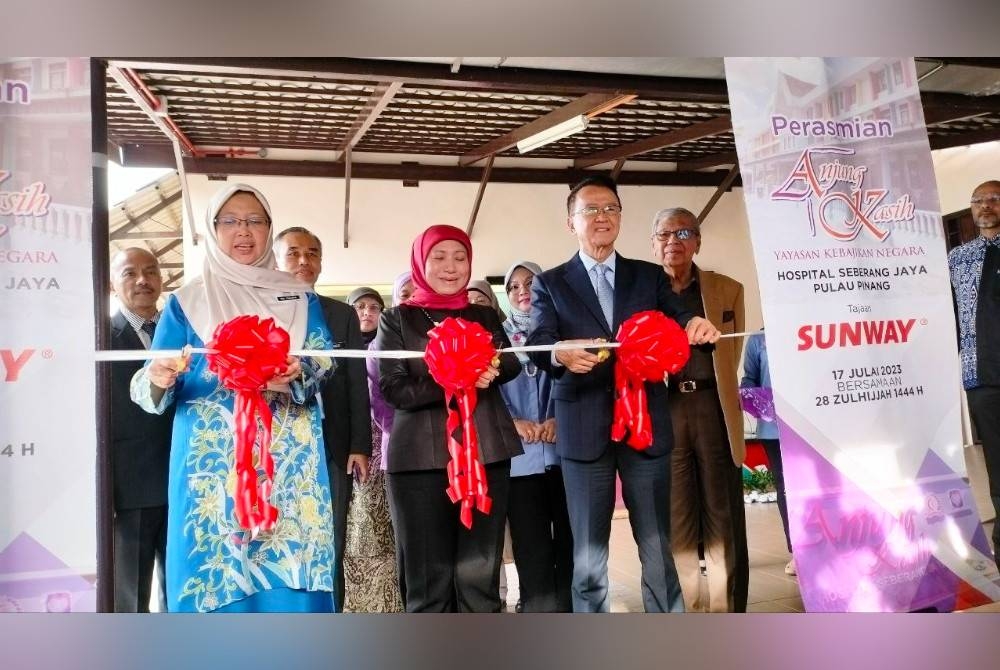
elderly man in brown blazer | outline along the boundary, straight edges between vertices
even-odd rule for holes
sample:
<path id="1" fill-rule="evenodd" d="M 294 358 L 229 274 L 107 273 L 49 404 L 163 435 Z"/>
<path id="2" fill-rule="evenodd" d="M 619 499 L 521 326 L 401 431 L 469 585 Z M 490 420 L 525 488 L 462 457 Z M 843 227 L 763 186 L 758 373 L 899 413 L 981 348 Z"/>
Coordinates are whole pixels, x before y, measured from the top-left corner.
<path id="1" fill-rule="evenodd" d="M 745 453 L 743 418 L 739 400 L 737 372 L 741 355 L 741 339 L 724 337 L 714 345 L 694 347 L 689 361 L 683 370 L 669 379 L 669 404 L 674 434 L 672 462 L 671 522 L 672 548 L 687 611 L 736 612 L 746 611 L 749 570 L 742 491 L 742 465 Z M 726 275 L 698 268 L 692 260 L 702 244 L 698 218 L 685 208 L 671 208 L 658 211 L 653 220 L 652 240 L 653 256 L 662 264 L 674 290 L 689 311 L 712 322 L 725 334 L 744 331 L 744 286 Z M 707 600 L 702 599 L 698 550 L 699 542 L 703 543 L 707 577 Z"/>

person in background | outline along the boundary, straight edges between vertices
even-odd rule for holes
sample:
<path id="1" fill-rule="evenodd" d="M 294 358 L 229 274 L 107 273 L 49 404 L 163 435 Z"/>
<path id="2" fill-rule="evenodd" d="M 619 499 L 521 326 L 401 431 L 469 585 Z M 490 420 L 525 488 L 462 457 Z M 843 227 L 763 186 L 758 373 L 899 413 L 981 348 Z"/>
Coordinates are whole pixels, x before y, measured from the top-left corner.
<path id="1" fill-rule="evenodd" d="M 423 358 L 380 359 L 380 387 L 385 400 L 396 409 L 389 445 L 388 486 L 392 518 L 404 573 L 406 610 L 410 612 L 500 612 L 501 606 L 498 589 L 504 521 L 506 517 L 511 458 L 524 452 L 498 387 L 522 371 L 515 354 L 499 354 L 499 366 L 487 366 L 476 383 L 477 402 L 473 416 L 478 435 L 479 460 L 483 463 L 493 510 L 487 515 L 475 511 L 471 530 L 460 524 L 460 505 L 452 503 L 445 490 L 450 486 L 446 467 L 450 459 L 446 436 L 447 414 L 444 390 L 434 381 Z M 495 348 L 510 346 L 495 310 L 468 303 L 466 288 L 471 274 L 472 250 L 468 236 L 458 228 L 436 224 L 415 238 L 410 258 L 415 290 L 409 300 L 382 313 L 375 347 L 380 350 L 426 351 L 429 331 L 449 316 L 476 322 L 492 334 Z"/>
<path id="2" fill-rule="evenodd" d="M 737 372 L 740 360 L 740 347 L 736 338 L 724 338 L 710 347 L 692 347 L 690 360 L 678 374 L 670 376 L 668 398 L 674 434 L 674 447 L 671 463 L 671 523 L 674 556 L 687 611 L 742 612 L 747 608 L 749 568 L 741 469 L 745 452 L 743 417 L 739 399 Z M 653 255 L 669 279 L 673 295 L 692 313 L 718 324 L 722 334 L 744 331 L 743 285 L 725 275 L 699 268 L 692 261 L 701 248 L 701 234 L 696 215 L 683 208 L 667 208 L 654 214 L 651 238 Z M 708 602 L 700 597 L 699 541 L 703 542 L 708 586 Z"/>
<path id="3" fill-rule="evenodd" d="M 395 410 L 385 400 L 379 387 L 379 361 L 374 357 L 366 360 L 373 425 L 373 431 L 378 430 L 381 435 L 381 468 L 383 472 L 387 470 L 389 457 L 388 446 Z M 393 283 L 392 306 L 398 306 L 410 298 L 413 291 L 412 272 L 406 271 L 396 277 Z M 402 562 L 402 554 L 396 542 L 396 572 L 399 590 L 404 610 L 406 597 L 404 574 Z M 373 340 L 368 349 L 375 349 L 377 343 Z"/>
<path id="4" fill-rule="evenodd" d="M 777 496 L 777 504 L 788 551 L 792 553 L 790 538 L 787 505 L 777 421 L 758 418 L 756 425 L 755 437 L 762 445 L 766 452 L 770 470 L 773 475 Z M 766 347 L 765 335 L 763 331 L 747 337 L 743 363 L 744 374 L 740 383 L 740 388 L 756 388 L 771 389 L 771 382 Z M 785 565 L 784 572 L 792 577 L 797 574 L 794 557 Z"/>
<path id="5" fill-rule="evenodd" d="M 512 459 L 508 516 L 514 560 L 517 568 L 520 589 L 519 612 L 572 612 L 571 588 L 573 568 L 573 547 L 560 462 L 555 447 L 557 437 L 551 377 L 535 365 L 526 354 L 517 354 L 523 370 L 521 374 L 501 386 L 501 391 L 522 442 L 525 453 Z M 510 317 L 502 324 L 513 346 L 525 345 L 530 326 L 531 286 L 534 276 L 542 271 L 536 263 L 521 260 L 510 267 L 505 276 L 505 286 L 511 307 Z"/>
<path id="6" fill-rule="evenodd" d="M 344 563 L 346 587 L 344 611 L 374 613 L 399 612 L 403 609 L 397 572 L 395 540 L 389 509 L 383 465 L 382 431 L 375 419 L 376 402 L 372 402 L 371 429 L 371 457 L 366 481 L 354 479 L 352 501 L 347 518 Z M 352 291 L 346 300 L 357 312 L 365 345 L 370 348 L 376 336 L 379 317 L 384 308 L 384 300 L 375 289 L 363 286 Z"/>
<path id="7" fill-rule="evenodd" d="M 468 289 L 468 299 L 470 304 L 489 306 L 493 308 L 497 313 L 502 321 L 507 318 L 500 306 L 497 297 L 490 284 L 486 280 L 471 280 Z"/>
<path id="8" fill-rule="evenodd" d="M 393 286 L 393 306 L 397 306 L 409 299 L 413 292 L 412 272 L 406 271 L 396 277 Z"/>
<path id="9" fill-rule="evenodd" d="M 973 222 L 979 232 L 979 237 L 951 250 L 948 257 L 951 281 L 957 308 L 962 379 L 966 392 L 970 414 L 983 449 L 991 499 L 996 514 L 992 535 L 996 565 L 1000 569 L 1000 409 L 1000 311 L 1000 180 L 989 180 L 976 187 L 970 201 Z"/>
<path id="10" fill-rule="evenodd" d="M 287 358 L 285 368 L 274 373 L 262 395 L 273 416 L 271 450 L 275 463 L 269 502 L 280 511 L 274 530 L 244 529 L 237 520 L 232 500 L 237 485 L 234 458 L 234 395 L 209 369 L 206 355 L 186 358 L 156 358 L 136 373 L 131 382 L 131 398 L 149 413 L 161 414 L 175 406 L 168 489 L 167 598 L 170 612 L 334 612 L 335 559 L 330 481 L 324 463 L 324 445 L 318 394 L 334 363 L 330 358 Z M 245 184 L 229 184 L 217 192 L 208 204 L 204 260 L 202 274 L 168 297 L 150 349 L 180 350 L 187 345 L 200 348 L 212 339 L 218 325 L 247 314 L 270 319 L 289 333 L 291 349 L 330 349 L 334 345 L 318 300 L 299 279 L 277 269 L 272 247 L 272 214 L 266 199 L 257 189 Z"/>
<path id="11" fill-rule="evenodd" d="M 470 281 L 467 292 L 469 304 L 492 307 L 497 313 L 501 321 L 505 320 L 507 317 L 500 307 L 499 302 L 491 285 L 485 280 L 480 279 Z M 500 593 L 502 610 L 506 611 L 507 606 L 508 584 L 505 563 L 510 560 L 511 552 L 511 544 L 509 522 L 505 530 L 503 557 L 500 568 Z M 517 606 L 521 605 L 520 600 Z"/>
<path id="12" fill-rule="evenodd" d="M 383 298 L 374 288 L 362 286 L 354 289 L 347 297 L 347 304 L 354 308 L 358 317 L 363 340 L 366 347 L 375 339 L 379 318 L 385 307 Z"/>
<path id="13" fill-rule="evenodd" d="M 141 361 L 111 363 L 111 433 L 112 485 L 114 496 L 114 608 L 116 612 L 148 612 L 152 588 L 155 583 L 161 610 L 165 609 L 165 568 L 167 525 L 167 488 L 173 408 L 160 415 L 150 415 L 134 404 L 129 397 L 130 380 L 142 365 Z M 157 304 L 162 288 L 161 271 L 156 257 L 146 249 L 131 247 L 118 252 L 112 260 L 110 274 L 112 288 L 120 307 L 111 319 L 111 348 L 117 350 L 149 349 L 160 315 Z"/>
<path id="14" fill-rule="evenodd" d="M 352 496 L 352 473 L 357 469 L 359 478 L 367 480 L 371 453 L 370 412 L 364 363 L 361 359 L 341 359 L 321 392 L 323 433 L 327 468 L 333 496 L 333 533 L 336 559 L 335 596 L 338 608 L 343 608 L 345 601 L 345 577 L 344 562 L 347 518 Z M 275 251 L 278 268 L 288 272 L 313 291 L 322 270 L 322 243 L 317 236 L 304 227 L 291 227 L 281 231 L 275 238 Z M 364 338 L 356 311 L 344 302 L 316 294 L 327 326 L 337 348 L 357 349 L 364 348 Z"/>

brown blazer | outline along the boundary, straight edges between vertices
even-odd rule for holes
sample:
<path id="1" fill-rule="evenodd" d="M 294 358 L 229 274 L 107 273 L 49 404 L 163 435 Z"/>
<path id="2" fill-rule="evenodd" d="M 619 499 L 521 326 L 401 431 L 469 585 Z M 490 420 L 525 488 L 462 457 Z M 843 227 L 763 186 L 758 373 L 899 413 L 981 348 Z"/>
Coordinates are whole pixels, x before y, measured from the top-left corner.
<path id="1" fill-rule="evenodd" d="M 725 419 L 733 462 L 737 467 L 741 467 L 745 457 L 744 422 L 738 391 L 739 381 L 738 373 L 741 357 L 743 338 L 724 338 L 717 341 L 713 356 L 717 391 Z M 725 334 L 745 331 L 744 290 L 742 284 L 725 275 L 699 268 L 699 281 L 706 318 Z"/>

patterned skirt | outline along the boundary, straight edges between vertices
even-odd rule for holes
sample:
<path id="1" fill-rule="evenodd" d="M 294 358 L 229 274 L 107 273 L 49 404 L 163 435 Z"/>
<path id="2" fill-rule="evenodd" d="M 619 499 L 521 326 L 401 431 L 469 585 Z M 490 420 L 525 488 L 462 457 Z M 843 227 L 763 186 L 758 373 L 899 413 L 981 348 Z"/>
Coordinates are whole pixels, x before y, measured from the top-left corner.
<path id="1" fill-rule="evenodd" d="M 394 533 L 389 512 L 385 473 L 381 466 L 382 455 L 381 450 L 382 432 L 372 420 L 372 455 L 370 459 L 368 481 L 363 484 L 355 481 L 346 524 L 346 543 L 344 559 L 345 593 L 344 612 L 386 613 L 403 611 L 396 565 Z"/>

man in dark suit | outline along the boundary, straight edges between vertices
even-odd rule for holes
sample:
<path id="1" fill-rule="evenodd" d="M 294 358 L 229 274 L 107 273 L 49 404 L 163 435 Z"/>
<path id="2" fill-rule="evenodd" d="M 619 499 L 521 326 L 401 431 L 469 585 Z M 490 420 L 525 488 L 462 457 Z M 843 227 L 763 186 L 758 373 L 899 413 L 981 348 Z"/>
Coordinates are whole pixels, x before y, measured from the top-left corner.
<path id="1" fill-rule="evenodd" d="M 114 504 L 114 588 L 115 612 L 148 612 L 153 580 L 155 576 L 161 608 L 165 608 L 165 578 L 164 565 L 167 518 L 167 488 L 173 407 L 160 415 L 148 414 L 130 400 L 129 389 L 131 378 L 143 363 L 137 361 L 112 363 L 111 413 L 112 461 Z M 158 260 L 146 249 L 130 248 L 117 253 L 111 264 L 111 285 L 121 307 L 111 319 L 111 348 L 117 350 L 149 349 L 158 317 L 157 302 L 161 292 L 162 282 Z"/>
<path id="2" fill-rule="evenodd" d="M 368 462 L 372 448 L 371 417 L 366 368 L 364 358 L 339 359 L 336 369 L 321 393 L 323 408 L 323 434 L 333 499 L 335 554 L 336 558 L 335 605 L 339 612 L 344 604 L 344 578 L 343 561 L 346 536 L 346 523 L 352 489 L 352 473 L 363 483 L 368 478 Z M 317 236 L 303 227 L 292 227 L 280 232 L 276 238 L 274 248 L 279 268 L 296 276 L 300 281 L 313 287 L 322 269 L 322 246 Z M 336 348 L 365 349 L 356 309 L 342 302 L 323 296 L 318 297 Z"/>
<path id="3" fill-rule="evenodd" d="M 643 604 L 647 612 L 680 612 L 685 608 L 670 548 L 670 457 L 672 430 L 664 383 L 647 383 L 648 403 L 654 443 L 642 452 L 610 438 L 614 401 L 613 358 L 603 363 L 595 351 L 581 348 L 531 354 L 535 364 L 553 374 L 558 453 L 561 457 L 574 546 L 573 609 L 577 612 L 609 612 L 607 559 L 615 492 L 615 473 L 619 475 L 642 568 Z M 613 249 L 620 229 L 622 207 L 614 181 L 600 174 L 585 179 L 571 189 L 567 202 L 567 228 L 578 240 L 580 251 L 567 262 L 535 277 L 532 287 L 531 330 L 527 343 L 538 346 L 560 342 L 593 343 L 599 338 L 610 340 L 621 323 L 637 312 L 658 309 L 685 326 L 689 340 L 696 344 L 717 341 L 720 332 L 706 319 L 691 315 L 671 292 L 669 282 L 661 268 L 650 263 L 624 258 Z"/>

